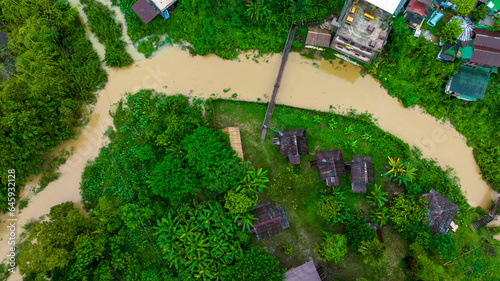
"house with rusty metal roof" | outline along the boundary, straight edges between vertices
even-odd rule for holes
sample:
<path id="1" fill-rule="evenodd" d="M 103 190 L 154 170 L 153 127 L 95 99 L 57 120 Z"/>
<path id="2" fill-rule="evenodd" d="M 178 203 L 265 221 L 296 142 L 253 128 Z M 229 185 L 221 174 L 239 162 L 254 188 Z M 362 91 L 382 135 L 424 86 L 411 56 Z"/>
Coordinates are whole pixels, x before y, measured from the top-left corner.
<path id="1" fill-rule="evenodd" d="M 317 165 L 320 176 L 320 179 L 326 182 L 327 187 L 339 186 L 339 176 L 346 176 L 345 165 L 342 156 L 341 149 L 336 150 L 321 152 L 316 154 L 316 160 L 311 162 L 311 165 Z"/>
<path id="2" fill-rule="evenodd" d="M 282 157 L 289 157 L 289 163 L 292 165 L 300 164 L 300 155 L 308 155 L 309 151 L 306 136 L 306 132 L 304 128 L 298 129 L 278 132 L 279 137 L 273 139 L 273 143 L 280 146 L 281 153 Z"/>
<path id="3" fill-rule="evenodd" d="M 311 27 L 308 31 L 307 37 L 305 43 L 306 47 L 314 46 L 315 47 L 324 47 L 328 48 L 330 45 L 332 34 L 330 30 L 323 29 Z"/>
<path id="4" fill-rule="evenodd" d="M 439 233 L 443 234 L 447 232 L 450 228 L 450 226 L 459 209 L 458 205 L 457 205 L 433 189 L 428 193 L 421 196 L 428 200 L 427 209 L 428 207 L 428 212 L 426 216 L 429 220 L 429 225 L 433 233 Z"/>
<path id="5" fill-rule="evenodd" d="M 492 68 L 500 66 L 500 32 L 492 32 L 488 30 L 484 29 L 476 28 L 474 30 L 475 34 L 475 38 L 472 46 L 473 48 L 473 52 L 469 64 L 474 65 Z"/>
<path id="6" fill-rule="evenodd" d="M 255 216 L 258 220 L 252 221 L 253 227 L 250 231 L 250 233 L 255 233 L 258 240 L 268 238 L 279 234 L 283 232 L 289 225 L 285 212 L 283 208 L 279 208 L 273 203 L 267 203 L 269 204 L 254 207 L 250 213 Z"/>
<path id="7" fill-rule="evenodd" d="M 169 11 L 174 5 L 178 0 L 138 0 L 132 5 L 132 9 L 136 14 L 136 15 L 140 17 L 142 21 L 146 24 L 152 20 L 159 14 L 163 16 L 167 20 L 170 16 Z"/>
<path id="8" fill-rule="evenodd" d="M 351 167 L 351 181 L 352 191 L 355 193 L 366 193 L 367 189 L 367 184 L 375 184 L 375 177 L 374 164 L 371 162 L 371 158 L 367 156 L 354 156 L 352 162 L 345 164 Z"/>
<path id="9" fill-rule="evenodd" d="M 310 260 L 310 261 L 298 267 L 294 268 L 293 268 L 285 273 L 285 280 L 288 281 L 322 281 L 322 280 L 312 260 Z"/>

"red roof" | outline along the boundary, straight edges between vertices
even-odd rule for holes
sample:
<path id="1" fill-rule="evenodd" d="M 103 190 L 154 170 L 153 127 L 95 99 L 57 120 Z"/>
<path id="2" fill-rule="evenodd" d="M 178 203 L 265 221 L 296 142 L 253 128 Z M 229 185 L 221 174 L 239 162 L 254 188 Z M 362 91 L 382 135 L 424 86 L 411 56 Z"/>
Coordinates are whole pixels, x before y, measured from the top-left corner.
<path id="1" fill-rule="evenodd" d="M 427 10 L 427 6 L 424 4 L 420 2 L 415 0 L 411 0 L 408 5 L 406 9 L 407 12 L 412 12 L 416 14 L 420 15 L 425 18 L 427 18 L 430 14 L 431 11 Z"/>
<path id="2" fill-rule="evenodd" d="M 132 4 L 132 9 L 141 19 L 145 24 L 149 23 L 151 20 L 155 18 L 158 13 L 150 3 L 146 0 L 137 0 L 133 6 Z"/>

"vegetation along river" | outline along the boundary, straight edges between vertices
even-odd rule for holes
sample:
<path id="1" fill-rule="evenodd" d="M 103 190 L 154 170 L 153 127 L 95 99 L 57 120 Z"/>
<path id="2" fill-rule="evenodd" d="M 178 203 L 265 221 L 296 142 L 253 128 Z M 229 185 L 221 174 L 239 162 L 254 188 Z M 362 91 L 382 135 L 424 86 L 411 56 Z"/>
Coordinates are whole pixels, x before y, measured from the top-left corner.
<path id="1" fill-rule="evenodd" d="M 52 206 L 69 200 L 76 202 L 80 201 L 79 184 L 82 171 L 87 161 L 97 156 L 99 148 L 105 143 L 103 135 L 107 127 L 112 125 L 112 119 L 109 115 L 109 111 L 125 92 L 135 92 L 141 88 L 153 89 L 171 94 L 180 93 L 208 98 L 212 93 L 216 93 L 218 97 L 229 98 L 237 92 L 237 99 L 246 101 L 269 100 L 281 59 L 280 55 L 260 58 L 258 63 L 241 55 L 240 62 L 223 60 L 214 56 L 194 57 L 177 46 L 163 50 L 152 59 L 139 61 L 127 69 L 108 69 L 109 81 L 104 89 L 99 92 L 98 100 L 90 120 L 77 139 L 63 143 L 62 147 L 69 148 L 74 147 L 74 153 L 60 169 L 62 174 L 58 180 L 49 184 L 47 188 L 32 198 L 29 204 L 17 217 L 20 225 L 24 224 L 27 220 L 48 213 Z M 422 113 L 420 109 L 405 109 L 396 99 L 389 96 L 376 80 L 369 76 L 359 77 L 360 69 L 348 63 L 331 65 L 328 61 L 316 62 L 303 58 L 297 53 L 291 53 L 287 64 L 278 97 L 278 103 L 304 108 L 327 111 L 330 107 L 340 105 L 342 109 L 352 108 L 362 112 L 367 111 L 377 119 L 380 127 L 407 142 L 420 148 L 425 156 L 437 159 L 440 166 L 444 168 L 448 166 L 454 168 L 471 205 L 487 207 L 494 193 L 482 179 L 472 153 L 472 148 L 468 147 L 464 138 L 450 124 L 437 121 L 432 116 Z M 3 240 L 7 240 L 8 230 L 4 223 L 0 227 Z M 6 257 L 8 243 L 1 243 L 0 255 Z M 29 190 L 36 182 L 36 178 L 24 189 Z M 20 280 L 19 275 L 11 275 L 11 280 Z"/>

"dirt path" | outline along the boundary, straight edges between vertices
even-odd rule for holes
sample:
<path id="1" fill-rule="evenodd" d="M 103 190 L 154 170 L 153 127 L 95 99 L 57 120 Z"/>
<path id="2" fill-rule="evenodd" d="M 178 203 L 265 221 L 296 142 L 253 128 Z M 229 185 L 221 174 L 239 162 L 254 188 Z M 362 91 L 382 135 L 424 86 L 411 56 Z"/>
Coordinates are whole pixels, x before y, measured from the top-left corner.
<path id="1" fill-rule="evenodd" d="M 177 47 L 165 50 L 152 59 L 141 61 L 126 69 L 116 70 L 109 70 L 109 81 L 105 88 L 101 91 L 90 122 L 83 130 L 78 139 L 64 143 L 60 146 L 68 148 L 74 147 L 74 153 L 61 168 L 62 176 L 33 198 L 27 207 L 17 217 L 19 226 L 31 218 L 36 218 L 48 212 L 51 206 L 70 200 L 76 202 L 80 201 L 79 190 L 80 176 L 87 161 L 96 157 L 103 142 L 103 133 L 113 122 L 108 113 L 113 104 L 117 102 L 125 92 L 135 92 L 141 88 L 153 89 L 171 94 L 180 93 L 208 98 L 214 92 L 220 97 L 230 98 L 235 92 L 240 100 L 255 101 L 259 98 L 268 101 L 280 62 L 281 55 L 264 58 L 259 64 L 241 57 L 241 62 L 222 60 L 214 56 L 200 57 L 192 57 Z M 442 167 L 450 166 L 454 168 L 471 205 L 476 206 L 487 206 L 492 197 L 492 192 L 488 185 L 482 180 L 472 154 L 472 149 L 466 145 L 464 138 L 447 123 L 442 123 L 416 109 L 404 109 L 396 99 L 389 96 L 372 77 L 359 78 L 359 69 L 351 64 L 333 66 L 327 62 L 314 62 L 302 58 L 296 53 L 291 53 L 278 97 L 278 103 L 310 109 L 328 110 L 330 105 L 339 105 L 343 108 L 353 107 L 359 111 L 367 111 L 374 114 L 381 128 L 395 135 L 411 145 L 415 145 L 421 149 L 426 157 L 436 158 Z M 0 255 L 5 257 L 8 251 L 6 226 L 4 222 L 0 227 L 0 234 L 3 239 L 0 245 Z M 13 275 L 9 280 L 21 280 L 19 275 Z M 30 182 L 25 189 L 29 190 L 35 184 Z M 222 89 L 229 89 L 225 94 Z M 3 222 L 7 218 L 2 216 Z"/>

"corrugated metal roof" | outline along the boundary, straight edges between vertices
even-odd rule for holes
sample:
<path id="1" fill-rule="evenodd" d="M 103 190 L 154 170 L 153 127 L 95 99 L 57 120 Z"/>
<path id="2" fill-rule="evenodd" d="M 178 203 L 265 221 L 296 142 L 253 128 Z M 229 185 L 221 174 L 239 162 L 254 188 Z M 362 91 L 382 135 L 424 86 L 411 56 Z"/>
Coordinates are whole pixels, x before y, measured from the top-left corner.
<path id="1" fill-rule="evenodd" d="M 132 10 L 138 15 L 145 24 L 149 23 L 151 20 L 155 18 L 158 13 L 154 7 L 146 0 L 137 0 L 132 6 Z"/>
<path id="2" fill-rule="evenodd" d="M 433 189 L 428 193 L 421 196 L 429 201 L 427 206 L 429 210 L 427 215 L 430 220 L 429 225 L 433 232 L 437 232 L 443 234 L 447 232 L 452 221 L 459 209 L 458 205 L 457 205 Z"/>
<path id="3" fill-rule="evenodd" d="M 500 65 L 500 51 L 489 48 L 479 47 L 480 46 L 476 47 L 475 47 L 471 57 L 470 60 L 471 63 L 490 66 L 495 67 L 499 67 Z"/>
<path id="4" fill-rule="evenodd" d="M 293 269 L 286 272 L 285 276 L 285 280 L 288 281 L 321 281 L 321 279 L 312 260 L 298 267 Z"/>
<path id="5" fill-rule="evenodd" d="M 478 46 L 491 48 L 495 49 L 500 50 L 500 32 L 492 32 L 485 29 L 476 28 L 474 31 L 476 33 L 476 37 L 473 44 L 474 47 Z"/>
<path id="6" fill-rule="evenodd" d="M 481 70 L 477 70 L 467 67 L 463 67 L 459 73 L 453 76 L 450 86 L 450 91 L 461 94 L 478 99 L 482 99 L 484 98 L 490 76 L 490 73 Z"/>
<path id="7" fill-rule="evenodd" d="M 309 28 L 305 44 L 315 46 L 325 47 L 329 47 L 332 36 L 331 31 L 323 29 L 315 28 Z"/>

